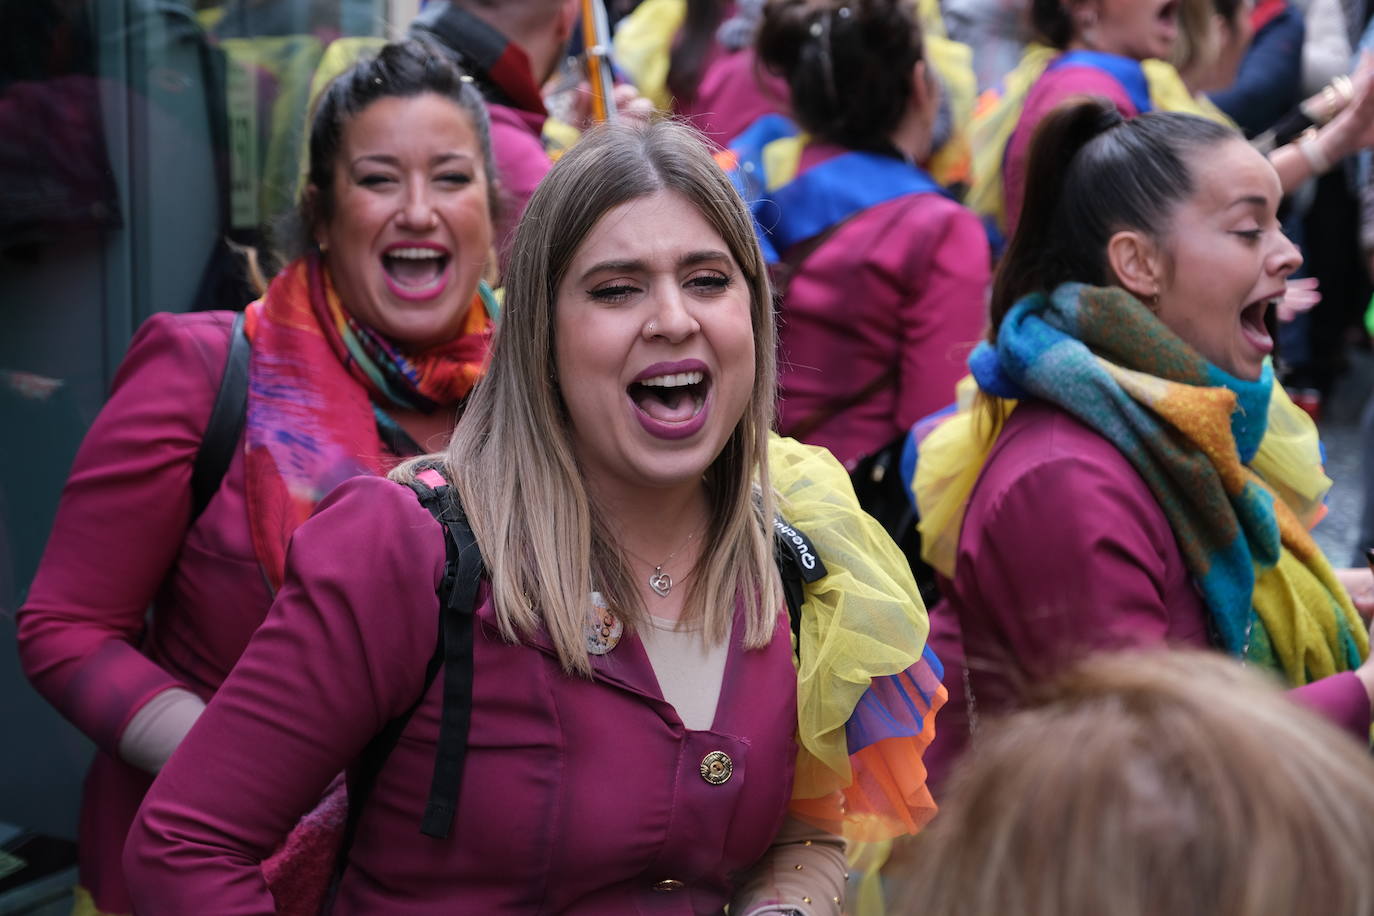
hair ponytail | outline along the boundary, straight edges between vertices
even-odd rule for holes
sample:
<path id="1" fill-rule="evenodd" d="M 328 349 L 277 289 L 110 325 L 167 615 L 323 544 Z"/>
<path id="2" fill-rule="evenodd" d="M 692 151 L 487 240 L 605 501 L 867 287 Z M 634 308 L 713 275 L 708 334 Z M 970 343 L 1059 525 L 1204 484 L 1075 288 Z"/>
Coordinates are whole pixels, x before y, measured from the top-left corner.
<path id="1" fill-rule="evenodd" d="M 991 300 L 991 327 L 995 332 L 1007 310 L 1024 295 L 1039 290 L 1050 290 L 1071 277 L 1086 282 L 1099 282 L 1098 264 L 1066 264 L 1056 250 L 1062 247 L 1052 233 L 1056 214 L 1075 159 L 1080 151 L 1093 140 L 1123 123 L 1125 119 L 1114 106 L 1102 100 L 1085 100 L 1078 103 L 1068 102 L 1052 110 L 1036 128 L 1028 155 L 1024 197 L 1019 221 L 994 278 Z M 1094 252 L 1076 252 L 1086 259 L 1092 259 Z"/>
<path id="2" fill-rule="evenodd" d="M 794 118 L 809 133 L 850 149 L 885 150 L 891 147 L 890 137 L 905 113 L 913 92 L 912 75 L 915 64 L 923 59 L 923 37 L 910 0 L 774 0 L 766 5 L 755 44 L 759 59 L 767 69 L 785 79 L 789 87 Z"/>
<path id="3" fill-rule="evenodd" d="M 1194 192 L 1195 184 L 1188 160 L 1194 150 L 1241 138 L 1239 132 L 1198 116 L 1176 113 L 1150 113 L 1126 121 L 1107 99 L 1084 98 L 1065 102 L 1043 119 L 1032 140 L 1027 163 L 1026 192 L 1020 218 L 994 281 L 990 305 L 990 336 L 994 338 L 1006 313 L 1017 300 L 1033 292 L 1050 292 L 1064 282 L 1074 281 L 1095 285 L 1115 284 L 1105 248 L 1113 233 L 1133 229 L 1157 237 L 1165 234 L 1177 206 Z"/>

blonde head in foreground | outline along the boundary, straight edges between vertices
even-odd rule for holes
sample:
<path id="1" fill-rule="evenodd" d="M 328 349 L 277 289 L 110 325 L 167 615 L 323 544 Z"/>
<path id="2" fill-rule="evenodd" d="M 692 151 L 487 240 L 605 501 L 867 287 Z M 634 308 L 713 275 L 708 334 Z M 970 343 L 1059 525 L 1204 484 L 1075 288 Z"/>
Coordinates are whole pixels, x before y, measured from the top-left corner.
<path id="1" fill-rule="evenodd" d="M 1271 681 L 1216 653 L 1174 651 L 1104 656 L 1088 660 L 1034 695 L 1028 708 L 984 725 L 959 767 L 947 803 L 913 850 L 914 871 L 902 877 L 912 896 L 898 912 L 931 916 L 1289 916 L 1306 913 L 1340 916 L 1374 913 L 1374 767 L 1367 748 L 1291 700 Z"/>

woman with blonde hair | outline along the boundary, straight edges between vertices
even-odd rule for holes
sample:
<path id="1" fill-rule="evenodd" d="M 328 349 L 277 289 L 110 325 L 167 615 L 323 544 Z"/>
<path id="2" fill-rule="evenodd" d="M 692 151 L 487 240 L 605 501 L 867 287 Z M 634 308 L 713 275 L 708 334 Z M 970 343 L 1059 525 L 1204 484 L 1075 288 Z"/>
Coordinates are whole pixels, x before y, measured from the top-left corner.
<path id="1" fill-rule="evenodd" d="M 286 585 L 243 660 L 154 788 L 131 834 L 125 863 L 141 914 L 185 912 L 206 898 L 239 913 L 272 911 L 258 863 L 334 771 L 347 767 L 359 794 L 333 912 L 516 913 L 774 913 L 838 914 L 845 880 L 841 833 L 868 840 L 916 830 L 933 812 L 919 759 L 942 696 L 937 662 L 924 656 L 925 617 L 904 559 L 843 490 L 844 471 L 817 450 L 769 438 L 776 382 L 771 295 L 747 211 L 695 132 L 665 123 L 595 129 L 558 162 L 533 196 L 516 235 L 506 305 L 488 369 L 447 452 L 393 475 L 419 492 L 382 479 L 344 483 L 296 534 Z M 793 625 L 774 558 L 776 529 L 810 582 Z M 426 677 L 441 624 L 443 647 L 462 646 L 466 662 Z M 365 751 L 382 732 L 395 742 L 379 759 Z"/>
<path id="2" fill-rule="evenodd" d="M 1374 875 L 1367 866 L 1374 855 L 1374 767 L 1365 748 L 1325 721 L 1292 703 L 1264 678 L 1215 653 L 1178 651 L 1105 655 L 1089 659 L 1036 690 L 1025 709 L 989 723 L 942 804 L 941 817 L 915 842 L 909 881 L 913 903 L 897 912 L 937 916 L 1096 916 L 1107 913 L 1117 916 L 1288 916 L 1298 913 L 1356 916 L 1374 911 Z"/>

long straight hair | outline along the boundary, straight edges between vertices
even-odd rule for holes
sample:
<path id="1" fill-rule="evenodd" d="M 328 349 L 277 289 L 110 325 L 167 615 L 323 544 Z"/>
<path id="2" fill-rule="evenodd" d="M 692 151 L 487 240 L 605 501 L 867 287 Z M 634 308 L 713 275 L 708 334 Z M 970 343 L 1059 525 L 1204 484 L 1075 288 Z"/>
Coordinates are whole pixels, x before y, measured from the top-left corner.
<path id="1" fill-rule="evenodd" d="M 710 513 L 704 551 L 688 591 L 683 623 L 700 623 L 708 639 L 719 641 L 729 634 L 737 598 L 745 603 L 746 646 L 765 646 L 773 636 L 782 593 L 772 562 L 773 497 L 767 471 L 767 445 L 776 399 L 775 332 L 767 274 L 747 210 L 697 133 L 679 123 L 663 121 L 646 126 L 604 125 L 589 132 L 555 164 L 529 201 L 514 238 L 504 310 L 493 341 L 489 373 L 477 386 L 443 460 L 484 554 L 502 634 L 512 642 L 544 625 L 566 670 L 590 673 L 585 634 L 591 591 L 599 591 L 630 630 L 644 622 L 646 613 L 628 563 L 602 510 L 589 496 L 571 444 L 571 431 L 554 360 L 557 290 L 583 241 L 603 216 L 616 206 L 662 190 L 677 192 L 691 202 L 727 245 L 750 288 L 756 374 L 749 405 L 704 477 Z M 392 473 L 404 479 L 412 465 Z"/>

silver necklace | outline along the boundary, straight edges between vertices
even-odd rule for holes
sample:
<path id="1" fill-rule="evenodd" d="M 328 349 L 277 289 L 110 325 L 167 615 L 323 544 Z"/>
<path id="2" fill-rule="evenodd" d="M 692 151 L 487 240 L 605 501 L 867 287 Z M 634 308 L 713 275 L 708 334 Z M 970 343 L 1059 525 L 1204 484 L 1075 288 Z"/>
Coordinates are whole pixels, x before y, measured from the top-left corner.
<path id="1" fill-rule="evenodd" d="M 683 550 L 689 545 L 700 531 L 693 531 L 682 544 L 659 563 L 654 565 L 654 570 L 647 578 L 647 585 L 661 598 L 668 597 L 675 583 L 673 577 L 663 569 L 671 561 Z M 632 552 L 630 552 L 632 556 L 647 564 L 649 561 L 645 560 Z"/>

